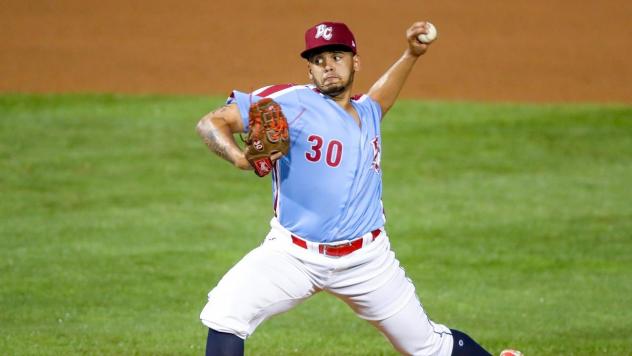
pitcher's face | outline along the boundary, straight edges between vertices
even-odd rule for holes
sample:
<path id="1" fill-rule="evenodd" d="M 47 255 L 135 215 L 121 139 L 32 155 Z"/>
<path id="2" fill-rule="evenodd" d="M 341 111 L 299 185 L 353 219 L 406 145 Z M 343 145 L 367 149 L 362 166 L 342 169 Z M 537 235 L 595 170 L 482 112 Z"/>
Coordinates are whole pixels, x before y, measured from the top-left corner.
<path id="1" fill-rule="evenodd" d="M 328 50 L 314 54 L 308 60 L 308 73 L 309 77 L 315 86 L 324 94 L 334 97 L 352 88 L 355 71 L 359 70 L 359 57 L 355 55 L 351 52 L 339 50 Z"/>

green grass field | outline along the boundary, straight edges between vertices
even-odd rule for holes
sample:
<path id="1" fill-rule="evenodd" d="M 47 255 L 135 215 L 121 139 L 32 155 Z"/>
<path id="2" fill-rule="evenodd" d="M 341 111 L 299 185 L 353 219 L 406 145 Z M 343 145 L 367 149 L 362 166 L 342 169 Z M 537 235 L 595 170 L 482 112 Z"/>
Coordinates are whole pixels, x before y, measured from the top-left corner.
<path id="1" fill-rule="evenodd" d="M 207 331 L 197 319 L 208 292 L 230 267 L 264 238 L 270 214 L 270 181 L 234 169 L 209 153 L 193 131 L 198 118 L 223 101 L 219 98 L 91 95 L 1 95 L 0 100 L 0 355 L 201 355 Z M 585 105 L 517 105 L 402 101 L 390 112 L 383 126 L 384 203 L 388 217 L 387 227 L 395 249 L 432 319 L 465 331 L 495 353 L 506 347 L 520 348 L 527 355 L 632 355 L 632 107 Z M 324 293 L 261 326 L 247 343 L 247 355 L 394 355 L 386 340 L 339 301 Z"/>

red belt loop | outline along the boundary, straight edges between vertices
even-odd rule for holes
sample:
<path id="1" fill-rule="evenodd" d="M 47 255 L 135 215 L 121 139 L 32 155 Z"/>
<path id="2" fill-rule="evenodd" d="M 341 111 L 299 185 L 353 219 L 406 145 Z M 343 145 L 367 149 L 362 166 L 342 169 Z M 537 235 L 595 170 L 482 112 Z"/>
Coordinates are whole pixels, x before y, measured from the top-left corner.
<path id="1" fill-rule="evenodd" d="M 380 229 L 376 229 L 376 230 L 371 231 L 372 236 L 372 240 L 374 240 L 379 236 L 382 231 Z"/>
<path id="2" fill-rule="evenodd" d="M 364 241 L 363 236 L 353 240 L 348 243 L 339 245 L 322 244 L 318 244 L 318 252 L 325 255 L 338 257 L 347 255 L 363 247 Z M 308 242 L 294 235 L 291 235 L 292 242 L 296 245 L 301 247 L 308 250 Z M 371 230 L 372 240 L 373 241 L 381 234 L 382 230 L 380 229 Z"/>
<path id="3" fill-rule="evenodd" d="M 306 241 L 299 238 L 293 235 L 290 237 L 292 238 L 292 242 L 297 245 L 305 249 L 307 249 L 307 243 Z"/>

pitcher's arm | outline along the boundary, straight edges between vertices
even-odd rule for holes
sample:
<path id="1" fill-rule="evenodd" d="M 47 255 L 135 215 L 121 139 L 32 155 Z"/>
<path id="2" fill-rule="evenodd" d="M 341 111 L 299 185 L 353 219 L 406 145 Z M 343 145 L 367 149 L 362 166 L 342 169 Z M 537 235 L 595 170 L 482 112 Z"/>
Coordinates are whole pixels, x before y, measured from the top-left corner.
<path id="1" fill-rule="evenodd" d="M 197 125 L 196 130 L 199 135 L 210 150 L 236 167 L 242 169 L 247 170 L 252 168 L 246 159 L 244 153 L 235 141 L 233 134 L 243 132 L 244 129 L 239 110 L 236 104 L 229 104 L 221 107 L 211 112 L 200 119 Z"/>
<path id="2" fill-rule="evenodd" d="M 418 58 L 427 51 L 429 44 L 421 43 L 417 38 L 418 34 L 427 33 L 426 22 L 415 22 L 406 32 L 408 46 L 402 56 L 379 78 L 369 90 L 368 95 L 379 104 L 382 110 L 382 116 L 385 115 L 395 102 Z"/>

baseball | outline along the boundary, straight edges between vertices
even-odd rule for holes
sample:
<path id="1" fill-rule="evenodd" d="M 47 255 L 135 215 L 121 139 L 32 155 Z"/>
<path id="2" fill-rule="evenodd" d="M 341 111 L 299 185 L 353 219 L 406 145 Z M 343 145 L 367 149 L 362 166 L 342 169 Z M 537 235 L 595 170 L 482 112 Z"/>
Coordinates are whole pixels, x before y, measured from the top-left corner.
<path id="1" fill-rule="evenodd" d="M 426 21 L 426 25 L 427 33 L 418 35 L 418 40 L 423 43 L 428 44 L 432 42 L 436 39 L 438 33 L 436 27 L 431 23 Z"/>

